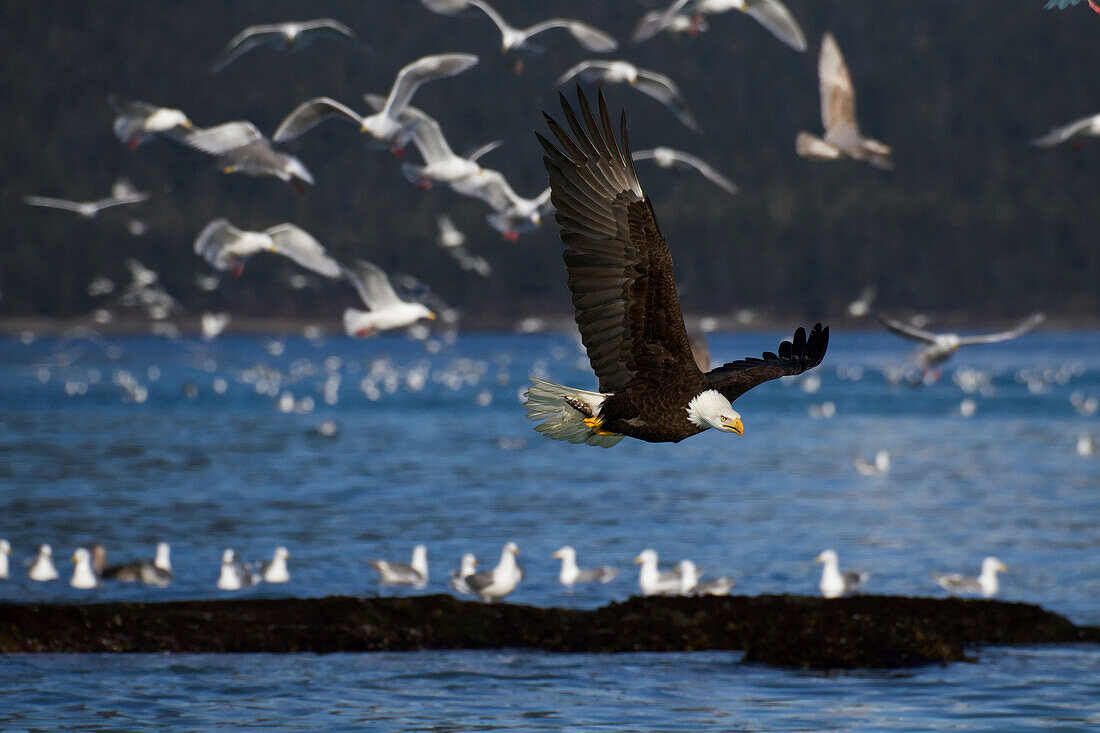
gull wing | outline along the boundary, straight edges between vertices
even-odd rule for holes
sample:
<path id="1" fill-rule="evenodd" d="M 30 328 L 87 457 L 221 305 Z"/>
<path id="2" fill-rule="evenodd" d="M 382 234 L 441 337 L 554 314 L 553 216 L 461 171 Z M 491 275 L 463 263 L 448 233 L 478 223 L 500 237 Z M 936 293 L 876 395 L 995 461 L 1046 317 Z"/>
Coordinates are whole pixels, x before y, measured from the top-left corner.
<path id="1" fill-rule="evenodd" d="M 644 69 L 638 69 L 637 79 L 634 86 L 639 91 L 660 101 L 670 108 L 670 109 L 684 125 L 693 131 L 699 132 L 699 126 L 692 113 L 688 110 L 678 87 L 668 76 Z"/>
<path id="2" fill-rule="evenodd" d="M 937 334 L 921 329 L 900 321 L 876 314 L 873 316 L 889 330 L 897 335 L 913 340 L 930 344 L 936 343 L 938 337 Z"/>
<path id="3" fill-rule="evenodd" d="M 219 72 L 242 55 L 262 44 L 271 42 L 282 34 L 282 24 L 265 24 L 247 27 L 230 41 L 213 67 L 215 73 Z"/>
<path id="4" fill-rule="evenodd" d="M 364 260 L 357 260 L 353 268 L 342 267 L 345 277 L 352 283 L 362 300 L 370 310 L 376 311 L 402 302 L 391 284 L 385 271 L 373 264 Z"/>
<path id="5" fill-rule="evenodd" d="M 285 223 L 267 229 L 264 233 L 270 236 L 274 244 L 273 251 L 289 258 L 301 266 L 312 271 L 330 278 L 340 277 L 341 271 L 340 265 L 328 255 L 324 247 L 311 235 L 293 224 Z"/>
<path id="6" fill-rule="evenodd" d="M 543 159 L 550 177 L 551 196 L 565 249 L 563 254 L 578 327 L 601 392 L 618 392 L 641 381 L 662 384 L 699 374 L 692 356 L 676 290 L 671 254 L 658 226 L 652 206 L 642 192 L 629 151 L 625 112 L 620 123 L 620 142 L 616 140 L 602 92 L 598 94 L 598 124 L 583 93 L 578 88 L 578 102 L 584 122 L 583 126 L 562 94 L 562 109 L 572 136 L 547 114 L 546 121 L 560 148 L 541 135 L 536 135 L 547 154 Z"/>
<path id="7" fill-rule="evenodd" d="M 466 7 L 471 6 L 475 7 L 484 12 L 503 34 L 507 30 L 512 28 L 495 9 L 483 0 L 468 0 L 465 5 Z M 439 0 L 436 0 L 435 4 L 439 4 Z M 430 0 L 424 0 L 426 3 Z"/>
<path id="8" fill-rule="evenodd" d="M 22 201 L 26 204 L 36 206 L 60 209 L 79 213 L 83 213 L 83 203 L 49 197 L 31 196 L 23 196 Z"/>
<path id="9" fill-rule="evenodd" d="M 705 374 L 711 386 L 732 402 L 747 391 L 760 384 L 777 378 L 799 374 L 817 366 L 823 359 L 827 349 L 829 337 L 829 328 L 817 323 L 808 336 L 803 328 L 798 328 L 791 341 L 784 341 L 779 345 L 778 353 L 765 352 L 761 358 L 750 357 L 723 365 Z"/>
<path id="10" fill-rule="evenodd" d="M 641 43 L 651 38 L 666 28 L 687 4 L 691 0 L 675 0 L 666 10 L 655 10 L 648 13 L 639 22 L 631 33 L 631 41 L 635 44 Z"/>
<path id="11" fill-rule="evenodd" d="M 415 92 L 421 84 L 437 79 L 454 76 L 470 68 L 478 63 L 478 56 L 471 54 L 451 53 L 423 57 L 405 66 L 399 71 L 382 112 L 389 117 L 396 117 L 404 111 Z"/>
<path id="12" fill-rule="evenodd" d="M 694 169 L 715 184 L 732 195 L 737 193 L 737 187 L 731 180 L 719 173 L 703 160 L 691 154 L 675 149 L 665 148 L 664 151 L 680 164 Z M 656 156 L 657 148 L 635 152 L 633 156 L 635 160 L 650 159 Z"/>
<path id="13" fill-rule="evenodd" d="M 197 236 L 193 246 L 194 252 L 213 264 L 213 259 L 224 247 L 232 244 L 239 240 L 243 232 L 223 217 L 209 222 Z"/>
<path id="14" fill-rule="evenodd" d="M 308 100 L 297 107 L 282 121 L 273 136 L 273 141 L 280 142 L 294 138 L 304 133 L 329 117 L 338 117 L 352 122 L 358 126 L 362 126 L 362 117 L 347 106 L 328 97 L 319 97 Z"/>
<path id="15" fill-rule="evenodd" d="M 422 5 L 433 12 L 446 15 L 453 15 L 467 9 L 470 5 L 469 0 L 421 0 Z"/>
<path id="16" fill-rule="evenodd" d="M 593 74 L 587 74 L 584 72 L 595 71 L 605 72 L 610 66 L 610 62 L 597 60 L 584 60 L 573 66 L 555 81 L 555 86 L 560 86 L 574 77 L 580 74 L 586 80 L 590 81 L 597 77 Z"/>
<path id="17" fill-rule="evenodd" d="M 1045 315 L 1041 313 L 1034 313 L 1019 324 L 1014 328 L 1007 331 L 992 334 L 960 337 L 959 344 L 964 345 L 996 343 L 1014 339 L 1033 329 L 1045 320 Z"/>
<path id="18" fill-rule="evenodd" d="M 1064 9 L 1068 7 L 1075 6 L 1081 2 L 1081 0 L 1049 0 L 1043 8 L 1047 10 L 1052 9 Z"/>
<path id="19" fill-rule="evenodd" d="M 830 32 L 823 37 L 819 60 L 819 77 L 823 124 L 828 139 L 839 135 L 860 135 L 856 115 L 855 93 L 848 68 L 835 39 Z"/>
<path id="20" fill-rule="evenodd" d="M 1030 144 L 1040 147 L 1051 147 L 1064 142 L 1072 138 L 1094 126 L 1100 127 L 1100 114 L 1073 121 L 1066 125 L 1052 129 L 1049 133 L 1032 140 Z"/>
<path id="21" fill-rule="evenodd" d="M 840 149 L 824 140 L 805 131 L 800 131 L 796 137 L 796 153 L 802 157 L 813 160 L 834 160 L 839 159 L 841 154 Z"/>
<path id="22" fill-rule="evenodd" d="M 807 47 L 805 36 L 800 26 L 788 9 L 780 0 L 747 0 L 745 5 L 744 12 L 756 20 L 777 38 L 793 49 L 804 53 Z"/>
<path id="23" fill-rule="evenodd" d="M 499 171 L 492 169 L 482 169 L 481 174 L 468 177 L 450 184 L 452 189 L 461 194 L 479 199 L 485 202 L 496 211 L 502 211 L 511 207 L 519 198 L 504 176 Z"/>
<path id="24" fill-rule="evenodd" d="M 212 155 L 222 155 L 234 149 L 265 139 L 263 135 L 250 121 L 233 121 L 205 129 L 196 129 L 180 137 L 180 140 L 190 147 Z"/>
<path id="25" fill-rule="evenodd" d="M 481 157 L 496 149 L 502 145 L 503 141 L 498 139 L 482 145 L 469 152 L 465 157 L 468 161 L 475 162 Z"/>
<path id="26" fill-rule="evenodd" d="M 131 192 L 126 192 L 103 199 L 98 201 L 92 202 L 97 211 L 116 206 L 137 203 L 144 201 L 151 198 L 151 193 L 133 191 Z"/>
<path id="27" fill-rule="evenodd" d="M 110 94 L 106 99 L 116 114 L 145 118 L 156 112 L 160 107 L 144 101 L 122 98 L 114 94 Z"/>
<path id="28" fill-rule="evenodd" d="M 303 22 L 299 24 L 303 31 L 314 31 L 326 35 L 339 35 L 355 41 L 356 39 L 354 32 L 346 25 L 332 18 L 325 18 Z"/>
<path id="29" fill-rule="evenodd" d="M 407 121 L 415 121 L 412 139 L 424 160 L 428 164 L 456 157 L 445 138 L 440 126 L 436 120 L 419 109 L 408 105 L 401 114 L 400 119 L 403 125 Z"/>
<path id="30" fill-rule="evenodd" d="M 599 53 L 607 53 L 615 50 L 619 47 L 617 40 L 605 32 L 595 27 L 577 20 L 556 18 L 540 22 L 525 29 L 524 33 L 528 38 L 545 31 L 556 28 L 566 28 L 579 44 L 586 50 Z"/>

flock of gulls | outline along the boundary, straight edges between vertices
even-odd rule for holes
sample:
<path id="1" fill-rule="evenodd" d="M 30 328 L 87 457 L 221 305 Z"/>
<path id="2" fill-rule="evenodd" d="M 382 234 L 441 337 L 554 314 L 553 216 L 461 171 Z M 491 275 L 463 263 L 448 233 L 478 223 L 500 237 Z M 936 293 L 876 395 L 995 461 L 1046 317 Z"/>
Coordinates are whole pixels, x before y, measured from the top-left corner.
<path id="1" fill-rule="evenodd" d="M 160 542 L 153 557 L 109 565 L 103 545 L 77 548 L 71 558 L 74 566 L 68 585 L 78 589 L 95 589 L 106 581 L 168 588 L 174 578 L 168 542 Z M 639 566 L 638 585 L 641 595 L 728 595 L 737 582 L 727 575 L 703 581 L 704 571 L 688 558 L 669 569 L 660 570 L 658 552 L 647 547 L 633 561 Z M 475 554 L 463 554 L 459 568 L 449 571 L 448 586 L 459 594 L 474 596 L 489 604 L 510 595 L 526 575 L 518 562 L 519 548 L 515 542 L 506 542 L 495 567 L 479 571 Z M 222 591 L 239 591 L 262 583 L 277 584 L 291 581 L 287 562 L 291 556 L 286 547 L 278 546 L 269 560 L 253 563 L 240 563 L 233 548 L 224 550 L 215 586 Z M 378 573 L 380 584 L 424 589 L 430 580 L 426 545 L 415 545 L 409 563 L 369 557 L 366 562 Z M 986 557 L 976 578 L 954 573 L 934 573 L 931 579 L 951 594 L 993 597 L 999 592 L 998 574 L 1009 568 L 995 557 Z M 835 598 L 856 594 L 871 575 L 864 571 L 840 571 L 838 554 L 829 548 L 814 559 L 824 565 L 818 587 L 824 598 Z M 551 556 L 561 561 L 558 583 L 570 592 L 577 584 L 590 583 L 606 584 L 618 577 L 619 569 L 610 565 L 580 569 L 575 548 L 565 545 Z M 27 576 L 38 583 L 59 580 L 50 544 L 42 544 L 27 564 Z M 8 540 L 0 540 L 0 581 L 9 579 L 12 549 Z"/>

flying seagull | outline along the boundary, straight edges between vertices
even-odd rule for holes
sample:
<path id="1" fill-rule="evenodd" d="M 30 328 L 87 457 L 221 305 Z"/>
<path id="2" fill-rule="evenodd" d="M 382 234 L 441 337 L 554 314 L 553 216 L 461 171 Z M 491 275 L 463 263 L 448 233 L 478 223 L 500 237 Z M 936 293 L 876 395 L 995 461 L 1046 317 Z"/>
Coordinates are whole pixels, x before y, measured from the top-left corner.
<path id="1" fill-rule="evenodd" d="M 287 257 L 307 269 L 330 278 L 339 277 L 342 272 L 341 267 L 311 235 L 293 224 L 285 223 L 271 227 L 261 232 L 244 231 L 237 228 L 225 218 L 210 221 L 194 240 L 194 251 L 217 270 L 230 272 L 238 278 L 243 272 L 245 261 L 254 254 L 264 251 L 273 252 Z"/>
<path id="2" fill-rule="evenodd" d="M 499 140 L 488 143 L 478 148 L 465 157 L 455 154 L 444 136 L 441 128 L 436 120 L 418 109 L 410 106 L 405 109 L 402 115 L 402 120 L 407 119 L 415 121 L 412 137 L 412 141 L 424 160 L 424 166 L 405 162 L 402 166 L 402 172 L 406 179 L 421 188 L 430 188 L 433 182 L 450 183 L 461 180 L 470 176 L 479 175 L 483 170 L 476 160 L 501 145 Z"/>
<path id="3" fill-rule="evenodd" d="M 527 393 L 526 416 L 541 423 L 536 430 L 556 439 L 608 447 L 628 436 L 651 442 L 676 442 L 712 427 L 723 432 L 743 434 L 743 421 L 730 404 L 750 388 L 779 377 L 799 374 L 821 363 L 828 345 L 828 329 L 817 325 L 808 336 L 802 327 L 774 353 L 732 362 L 705 373 L 697 369 L 679 305 L 670 252 L 657 224 L 655 213 L 637 178 L 628 146 L 625 113 L 620 124 L 621 145 L 615 138 L 602 92 L 599 96 L 600 123 L 595 120 L 584 94 L 577 90 L 584 125 L 562 95 L 562 107 L 573 137 L 547 115 L 547 122 L 561 149 L 539 134 L 565 250 L 564 257 L 579 331 L 600 386 L 597 393 L 536 380 Z"/>
<path id="4" fill-rule="evenodd" d="M 914 355 L 917 362 L 925 371 L 947 360 L 962 346 L 1003 342 L 1016 338 L 1033 329 L 1046 319 L 1043 313 L 1034 313 L 1012 329 L 999 333 L 971 336 L 960 336 L 954 333 L 937 334 L 893 319 L 878 315 L 875 316 L 888 330 L 904 338 L 926 344 Z"/>
<path id="5" fill-rule="evenodd" d="M 694 169 L 713 183 L 732 195 L 737 193 L 737 186 L 726 177 L 716 171 L 708 164 L 699 158 L 688 153 L 662 146 L 651 149 L 641 150 L 632 153 L 634 161 L 645 160 L 653 160 L 660 168 L 680 170 Z"/>
<path id="6" fill-rule="evenodd" d="M 410 563 L 393 562 L 381 559 L 373 558 L 368 559 L 367 562 L 380 576 L 383 583 L 396 584 L 413 585 L 421 588 L 428 582 L 428 572 L 427 551 L 425 546 L 421 544 L 414 547 Z"/>
<path id="7" fill-rule="evenodd" d="M 218 158 L 223 172 L 229 174 L 237 172 L 254 177 L 273 176 L 291 184 L 298 192 L 303 192 L 307 186 L 314 183 L 311 173 L 295 156 L 276 150 L 271 143 L 250 121 L 232 121 L 214 127 L 194 130 L 180 138 L 186 145 Z"/>
<path id="8" fill-rule="evenodd" d="M 483 257 L 471 254 L 465 245 L 466 237 L 446 214 L 440 214 L 437 218 L 438 233 L 436 241 L 440 247 L 459 263 L 463 270 L 472 271 L 483 277 L 488 277 L 492 271 L 490 263 Z"/>
<path id="9" fill-rule="evenodd" d="M 698 35 L 708 30 L 708 25 L 702 13 L 695 12 L 688 5 L 691 0 L 676 0 L 667 8 L 654 10 L 647 12 L 635 27 L 631 34 L 631 42 L 638 45 L 664 31 L 675 33 L 686 33 L 690 35 Z"/>
<path id="10" fill-rule="evenodd" d="M 255 48 L 264 45 L 284 50 L 294 50 L 306 47 L 316 39 L 326 35 L 356 41 L 354 33 L 344 24 L 330 18 L 313 20 L 249 26 L 231 40 L 214 66 L 212 71 L 219 72 L 242 55 Z"/>
<path id="11" fill-rule="evenodd" d="M 1064 126 L 1052 129 L 1049 133 L 1032 140 L 1031 144 L 1040 147 L 1051 147 L 1075 138 L 1081 138 L 1090 136 L 1095 137 L 1100 136 L 1100 114 L 1076 120 Z"/>
<path id="12" fill-rule="evenodd" d="M 145 192 L 137 192 L 125 179 L 121 179 L 113 186 L 111 196 L 99 200 L 87 202 L 78 202 L 55 198 L 35 196 L 24 196 L 22 199 L 25 204 L 35 206 L 59 209 L 76 213 L 87 219 L 95 218 L 101 210 L 118 206 L 139 203 L 149 199 L 152 194 Z"/>
<path id="13" fill-rule="evenodd" d="M 933 577 L 936 583 L 949 592 L 955 594 L 980 594 L 987 598 L 995 596 L 999 590 L 998 572 L 1004 572 L 1008 571 L 1008 566 L 995 557 L 990 556 L 985 558 L 982 563 L 980 575 L 976 577 L 969 577 L 954 573 L 934 573 Z"/>
<path id="14" fill-rule="evenodd" d="M 799 132 L 796 139 L 796 150 L 799 155 L 808 159 L 825 161 L 848 157 L 857 160 L 865 160 L 880 169 L 890 170 L 893 166 L 890 156 L 893 149 L 880 141 L 862 136 L 857 121 L 854 87 L 846 64 L 835 39 L 830 32 L 823 37 L 819 61 L 819 70 L 822 119 L 825 130 L 824 140 L 804 131 Z"/>
<path id="15" fill-rule="evenodd" d="M 273 136 L 274 141 L 280 142 L 297 137 L 327 118 L 334 116 L 357 124 L 363 132 L 398 155 L 402 154 L 416 127 L 416 121 L 401 118 L 416 91 L 422 84 L 432 80 L 455 76 L 477 64 L 478 57 L 471 54 L 454 53 L 426 56 L 408 64 L 399 71 L 384 105 L 373 115 L 361 116 L 345 105 L 327 97 L 318 97 L 302 103 L 283 120 Z"/>
<path id="16" fill-rule="evenodd" d="M 168 134 L 176 138 L 195 126 L 181 110 L 156 106 L 144 101 L 124 99 L 114 95 L 108 95 L 108 102 L 117 114 L 113 124 L 114 133 L 119 140 L 133 150 L 157 134 Z"/>
<path id="17" fill-rule="evenodd" d="M 347 335 L 364 338 L 376 332 L 409 326 L 422 318 L 433 320 L 437 318 L 436 314 L 422 303 L 405 301 L 399 297 L 385 272 L 375 265 L 360 259 L 353 268 L 343 268 L 344 274 L 353 285 L 364 303 L 370 310 L 366 312 L 352 308 L 345 309 L 343 319 Z"/>
<path id="18" fill-rule="evenodd" d="M 517 242 L 520 234 L 532 231 L 541 226 L 542 218 L 553 208 L 550 202 L 550 191 L 549 186 L 534 198 L 525 198 L 516 193 L 503 174 L 493 169 L 482 169 L 479 174 L 451 182 L 451 188 L 461 194 L 485 201 L 494 210 L 486 218 L 490 225 L 502 234 L 502 238 L 511 242 Z"/>
<path id="19" fill-rule="evenodd" d="M 479 572 L 465 576 L 464 580 L 469 588 L 485 602 L 489 603 L 504 597 L 513 591 L 523 576 L 523 572 L 516 562 L 515 557 L 519 554 L 519 550 L 515 543 L 509 542 L 503 547 L 499 562 L 492 570 Z"/>
<path id="20" fill-rule="evenodd" d="M 1053 9 L 1064 9 L 1071 6 L 1077 6 L 1082 0 L 1049 0 L 1043 8 L 1048 10 Z M 1100 13 L 1100 3 L 1095 0 L 1088 0 L 1088 4 L 1095 12 Z"/>
<path id="21" fill-rule="evenodd" d="M 120 582 L 140 582 L 145 585 L 152 585 L 160 587 L 165 587 L 169 585 L 172 579 L 172 568 L 170 560 L 170 545 L 165 542 L 159 542 L 156 548 L 155 558 L 148 560 L 137 560 L 105 567 L 100 572 L 101 577 L 106 580 L 112 580 Z M 100 562 L 105 562 L 101 556 Z"/>
<path id="22" fill-rule="evenodd" d="M 484 0 L 421 0 L 426 7 L 436 13 L 451 15 L 472 7 L 483 11 L 497 27 L 501 34 L 501 53 L 520 52 L 535 52 L 539 50 L 529 43 L 530 38 L 545 31 L 558 28 L 566 29 L 584 49 L 598 53 L 607 53 L 613 51 L 618 47 L 618 43 L 613 37 L 601 30 L 585 23 L 573 19 L 555 18 L 546 20 L 523 29 L 516 28 L 508 24 L 498 12 Z M 523 61 L 517 61 L 514 67 L 515 74 L 523 73 Z"/>
<path id="23" fill-rule="evenodd" d="M 824 565 L 819 587 L 824 598 L 835 598 L 856 592 L 862 584 L 869 580 L 869 574 L 862 571 L 850 571 L 842 573 L 839 569 L 838 556 L 836 552 L 830 549 L 823 552 L 814 560 Z"/>
<path id="24" fill-rule="evenodd" d="M 779 0 L 696 0 L 691 7 L 691 11 L 700 14 L 717 14 L 736 9 L 752 17 L 777 38 L 793 49 L 801 52 L 806 50 L 807 44 L 803 31 L 787 7 Z"/>
<path id="25" fill-rule="evenodd" d="M 556 551 L 552 556 L 561 560 L 561 567 L 559 573 L 559 582 L 563 585 L 571 588 L 575 583 L 592 582 L 607 583 L 618 575 L 618 569 L 610 566 L 603 566 L 582 570 L 577 566 L 575 549 L 571 546 L 566 545 Z"/>
<path id="26" fill-rule="evenodd" d="M 579 76 L 586 81 L 599 85 L 625 83 L 666 105 L 684 125 L 693 131 L 698 132 L 700 127 L 684 101 L 678 86 L 667 76 L 654 71 L 640 68 L 629 62 L 620 60 L 607 61 L 599 60 L 586 60 L 578 63 L 558 78 L 554 85 L 560 86 L 574 77 Z"/>

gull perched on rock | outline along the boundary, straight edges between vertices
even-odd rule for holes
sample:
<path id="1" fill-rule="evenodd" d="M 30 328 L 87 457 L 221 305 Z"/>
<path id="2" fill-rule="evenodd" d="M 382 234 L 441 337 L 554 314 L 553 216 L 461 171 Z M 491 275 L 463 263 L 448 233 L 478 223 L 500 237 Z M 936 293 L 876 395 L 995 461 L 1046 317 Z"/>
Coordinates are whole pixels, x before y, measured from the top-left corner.
<path id="1" fill-rule="evenodd" d="M 501 599 L 513 591 L 523 576 L 523 572 L 516 562 L 515 558 L 519 553 L 518 547 L 512 542 L 508 542 L 503 548 L 499 562 L 492 570 L 479 572 L 465 577 L 465 581 L 468 587 L 486 603 Z"/>
<path id="2" fill-rule="evenodd" d="M 702 572 L 698 569 L 693 561 L 684 559 L 676 566 L 680 576 L 680 584 L 678 592 L 681 595 L 713 595 L 720 596 L 729 594 L 735 584 L 733 579 L 725 576 L 709 581 L 701 581 Z"/>
<path id="3" fill-rule="evenodd" d="M 195 126 L 180 109 L 159 107 L 143 101 L 126 99 L 110 94 L 107 101 L 117 114 L 113 124 L 114 133 L 119 140 L 133 150 L 157 134 L 165 134 L 177 138 Z"/>
<path id="4" fill-rule="evenodd" d="M 7 539 L 0 539 L 0 580 L 5 580 L 9 578 L 9 564 L 11 552 L 11 545 Z"/>
<path id="5" fill-rule="evenodd" d="M 136 191 L 129 182 L 121 179 L 112 186 L 112 193 L 108 198 L 87 202 L 79 202 L 56 198 L 33 196 L 25 196 L 21 199 L 28 205 L 59 209 L 76 213 L 85 218 L 92 219 L 96 217 L 100 211 L 112 207 L 143 202 L 151 197 L 150 193 Z"/>
<path id="6" fill-rule="evenodd" d="M 865 160 L 880 169 L 889 170 L 894 166 L 890 158 L 892 150 L 889 146 L 875 139 L 864 137 L 860 132 L 856 115 L 855 93 L 849 71 L 835 38 L 827 32 L 823 38 L 819 60 L 819 72 L 822 120 L 825 131 L 824 140 L 804 131 L 799 132 L 796 139 L 796 150 L 799 155 L 808 159 L 825 161 L 848 157 L 857 160 Z"/>
<path id="7" fill-rule="evenodd" d="M 989 556 L 984 559 L 979 577 L 970 577 L 955 573 L 933 573 L 933 578 L 937 584 L 952 594 L 980 594 L 984 597 L 993 597 L 999 590 L 998 572 L 1004 572 L 1008 571 L 1008 566 L 995 557 Z"/>
<path id="8" fill-rule="evenodd" d="M 279 546 L 274 551 L 272 560 L 260 563 L 260 571 L 263 581 L 269 583 L 285 583 L 289 581 L 290 577 L 287 565 L 287 561 L 290 557 L 289 551 L 284 546 Z"/>
<path id="9" fill-rule="evenodd" d="M 575 549 L 568 545 L 558 549 L 552 556 L 561 560 L 561 566 L 559 574 L 559 583 L 570 588 L 576 583 L 591 582 L 607 583 L 618 575 L 618 569 L 610 566 L 601 566 L 594 568 L 582 570 L 578 568 Z"/>
<path id="10" fill-rule="evenodd" d="M 283 120 L 273 136 L 274 141 L 280 142 L 297 137 L 330 116 L 356 123 L 362 131 L 397 155 L 402 154 L 416 127 L 416 120 L 402 116 L 416 91 L 422 84 L 432 80 L 455 76 L 477 64 L 479 58 L 473 54 L 451 53 L 423 57 L 404 66 L 398 73 L 390 93 L 376 113 L 368 116 L 361 116 L 347 106 L 328 97 L 318 97 L 302 103 Z"/>
<path id="11" fill-rule="evenodd" d="M 91 555 L 87 549 L 83 548 L 78 548 L 74 553 L 72 560 L 74 564 L 74 570 L 70 580 L 70 586 L 74 588 L 83 589 L 90 589 L 99 586 L 99 579 L 92 566 L 91 559 Z"/>
<path id="12" fill-rule="evenodd" d="M 881 316 L 875 316 L 888 330 L 904 338 L 926 344 L 918 350 L 914 357 L 922 369 L 928 370 L 947 360 L 962 346 L 981 344 L 997 343 L 1017 338 L 1033 329 L 1045 320 L 1043 313 L 1034 313 L 1012 329 L 998 333 L 970 336 L 960 336 L 954 333 L 937 334 L 896 320 Z"/>
<path id="13" fill-rule="evenodd" d="M 223 553 L 219 578 L 217 582 L 217 587 L 222 590 L 240 590 L 255 585 L 261 581 L 261 577 L 253 571 L 250 565 L 240 563 L 236 561 L 234 549 L 226 549 Z"/>
<path id="14" fill-rule="evenodd" d="M 330 278 L 339 277 L 342 271 L 339 264 L 327 254 L 323 246 L 309 234 L 293 224 L 285 223 L 271 227 L 261 232 L 244 231 L 237 228 L 222 217 L 207 224 L 194 240 L 194 251 L 217 270 L 230 272 L 238 278 L 243 272 L 245 261 L 254 254 L 265 251 L 281 254 L 307 269 Z"/>
<path id="15" fill-rule="evenodd" d="M 212 69 L 216 74 L 242 55 L 255 48 L 264 45 L 283 50 L 294 50 L 306 47 L 316 39 L 325 36 L 356 40 L 354 33 L 344 24 L 329 17 L 310 21 L 287 22 L 249 26 L 231 40 Z"/>
<path id="16" fill-rule="evenodd" d="M 314 183 L 311 173 L 297 157 L 274 149 L 271 143 L 250 121 L 233 121 L 205 129 L 196 129 L 181 137 L 181 141 L 192 148 L 216 157 L 223 172 L 227 174 L 238 173 L 255 177 L 272 176 L 291 184 L 298 192 L 303 192 L 307 186 Z"/>
<path id="17" fill-rule="evenodd" d="M 42 582 L 56 580 L 59 576 L 52 559 L 52 547 L 48 544 L 41 544 L 39 549 L 28 570 L 28 575 L 31 580 Z"/>
<path id="18" fill-rule="evenodd" d="M 821 553 L 814 561 L 824 563 L 824 565 L 819 587 L 824 598 L 835 598 L 857 592 L 861 585 L 869 580 L 869 574 L 862 571 L 850 571 L 842 573 L 839 569 L 837 553 L 830 549 Z"/>
<path id="19" fill-rule="evenodd" d="M 459 568 L 450 572 L 448 581 L 451 588 L 460 593 L 469 595 L 473 595 L 474 591 L 470 588 L 466 581 L 467 578 L 475 573 L 478 562 L 475 556 L 471 553 L 466 553 L 462 555 Z"/>
<path id="20" fill-rule="evenodd" d="M 861 475 L 868 476 L 884 476 L 889 473 L 891 464 L 890 459 L 890 453 L 886 450 L 878 450 L 872 463 L 861 457 L 854 458 L 854 465 L 856 469 Z"/>
<path id="21" fill-rule="evenodd" d="M 428 570 L 427 551 L 425 545 L 419 544 L 414 547 L 410 563 L 391 562 L 383 559 L 371 558 L 367 559 L 367 563 L 379 574 L 383 583 L 411 585 L 421 588 L 428 583 Z"/>
<path id="22" fill-rule="evenodd" d="M 409 326 L 423 318 L 435 320 L 437 315 L 422 303 L 405 301 L 398 296 L 386 273 L 376 265 L 360 259 L 353 268 L 343 268 L 344 274 L 353 285 L 362 300 L 370 310 L 365 312 L 354 308 L 345 309 L 343 319 L 347 335 L 363 338 L 376 332 Z"/>
<path id="23" fill-rule="evenodd" d="M 662 146 L 654 148 L 636 151 L 632 156 L 635 161 L 646 160 L 653 160 L 660 168 L 679 170 L 694 169 L 713 183 L 732 195 L 737 194 L 737 187 L 731 180 L 719 173 L 708 164 L 699 158 L 686 152 Z"/>
<path id="24" fill-rule="evenodd" d="M 679 568 L 669 571 L 659 571 L 658 566 L 659 559 L 656 551 L 651 549 L 645 549 L 634 560 L 635 564 L 641 565 L 639 576 L 639 586 L 643 596 L 658 594 L 665 595 L 673 595 L 680 592 L 682 580 Z"/>
<path id="25" fill-rule="evenodd" d="M 718 14 L 733 10 L 738 10 L 752 17 L 777 38 L 796 51 L 806 51 L 807 45 L 803 31 L 786 6 L 779 0 L 695 0 L 690 11 L 701 14 Z"/>
<path id="26" fill-rule="evenodd" d="M 576 76 L 597 85 L 626 83 L 639 91 L 659 101 L 671 110 L 684 125 L 695 132 L 699 132 L 699 126 L 692 113 L 688 110 L 678 86 L 667 76 L 654 71 L 640 68 L 629 62 L 621 60 L 586 60 L 578 63 L 556 80 L 555 85 L 560 86 Z"/>
<path id="27" fill-rule="evenodd" d="M 132 561 L 102 568 L 99 573 L 103 579 L 121 582 L 140 582 L 145 585 L 152 585 L 160 587 L 167 587 L 172 581 L 172 568 L 170 560 L 170 545 L 164 541 L 157 544 L 155 556 L 152 560 L 145 559 Z M 100 564 L 105 561 L 104 557 L 99 560 Z"/>
<path id="28" fill-rule="evenodd" d="M 448 15 L 457 13 L 471 7 L 477 8 L 486 14 L 497 27 L 501 34 L 501 53 L 520 52 L 535 52 L 539 50 L 528 42 L 530 38 L 545 31 L 558 28 L 566 29 L 584 49 L 598 53 L 607 53 L 615 50 L 619 43 L 611 36 L 603 31 L 588 24 L 572 19 L 555 18 L 543 21 L 523 29 L 516 28 L 508 24 L 498 12 L 484 0 L 421 0 L 426 7 L 434 12 Z M 514 65 L 515 73 L 520 74 L 523 70 L 523 64 L 521 60 Z"/>
<path id="29" fill-rule="evenodd" d="M 1100 114 L 1079 119 L 1060 127 L 1055 128 L 1048 133 L 1032 140 L 1031 144 L 1040 147 L 1052 147 L 1072 139 L 1100 136 Z"/>

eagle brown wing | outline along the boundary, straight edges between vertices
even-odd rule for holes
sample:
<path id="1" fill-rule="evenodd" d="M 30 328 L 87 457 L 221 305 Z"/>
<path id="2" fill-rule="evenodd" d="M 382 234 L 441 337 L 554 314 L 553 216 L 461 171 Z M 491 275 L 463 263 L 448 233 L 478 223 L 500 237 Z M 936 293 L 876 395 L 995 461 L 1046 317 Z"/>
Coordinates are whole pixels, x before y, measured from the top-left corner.
<path id="1" fill-rule="evenodd" d="M 823 360 L 828 344 L 829 328 L 817 323 L 808 336 L 803 328 L 798 328 L 791 341 L 783 341 L 778 348 L 778 353 L 764 353 L 761 358 L 750 357 L 725 364 L 705 374 L 711 386 L 732 402 L 747 391 L 764 382 L 784 376 L 796 375 L 815 367 Z"/>
<path id="2" fill-rule="evenodd" d="M 594 117 L 583 93 L 578 89 L 578 104 L 585 123 L 583 127 L 566 98 L 561 94 L 563 113 L 572 133 L 572 137 L 547 114 L 546 121 L 561 147 L 537 135 L 547 154 L 543 159 L 549 174 L 551 196 L 565 249 L 563 254 L 578 327 L 602 393 L 615 393 L 639 382 L 661 384 L 698 370 L 694 363 L 676 291 L 671 254 L 660 231 L 651 204 L 641 191 L 629 150 L 625 111 L 620 122 L 621 145 L 617 143 L 602 92 L 598 96 L 599 124 Z"/>

